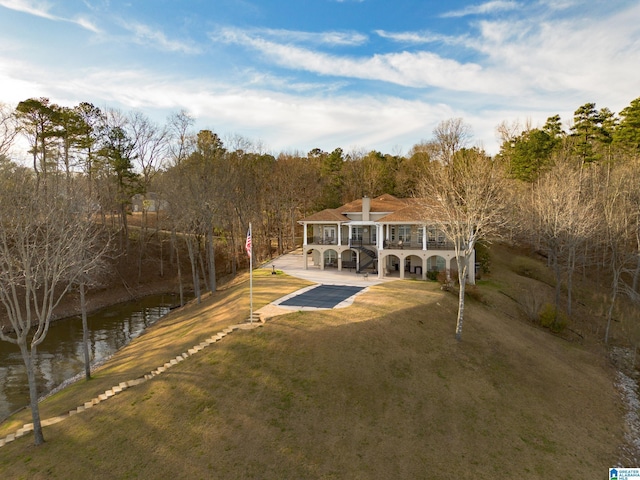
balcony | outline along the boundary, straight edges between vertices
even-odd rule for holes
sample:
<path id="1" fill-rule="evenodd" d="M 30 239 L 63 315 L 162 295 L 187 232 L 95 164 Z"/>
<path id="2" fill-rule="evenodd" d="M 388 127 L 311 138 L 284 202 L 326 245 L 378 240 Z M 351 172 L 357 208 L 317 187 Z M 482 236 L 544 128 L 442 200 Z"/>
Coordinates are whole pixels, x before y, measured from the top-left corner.
<path id="1" fill-rule="evenodd" d="M 349 242 L 349 246 L 352 247 L 371 247 L 371 246 L 375 247 L 376 245 L 376 240 L 374 239 L 358 237 L 352 237 Z"/>
<path id="2" fill-rule="evenodd" d="M 386 240 L 384 243 L 384 249 L 389 249 L 412 250 L 422 250 L 423 246 L 422 241 L 413 241 L 409 240 L 400 240 L 396 241 L 390 240 Z"/>
<path id="3" fill-rule="evenodd" d="M 431 240 L 427 242 L 427 250 L 454 250 L 454 244 L 455 243 L 447 241 Z"/>
<path id="4" fill-rule="evenodd" d="M 315 236 L 308 239 L 308 245 L 337 245 L 338 241 L 336 237 L 329 237 Z"/>
<path id="5" fill-rule="evenodd" d="M 396 241 L 386 240 L 384 243 L 384 249 L 393 250 L 423 250 L 423 245 L 422 241 L 400 240 Z M 454 250 L 454 246 L 453 242 L 439 241 L 427 241 L 427 250 Z"/>

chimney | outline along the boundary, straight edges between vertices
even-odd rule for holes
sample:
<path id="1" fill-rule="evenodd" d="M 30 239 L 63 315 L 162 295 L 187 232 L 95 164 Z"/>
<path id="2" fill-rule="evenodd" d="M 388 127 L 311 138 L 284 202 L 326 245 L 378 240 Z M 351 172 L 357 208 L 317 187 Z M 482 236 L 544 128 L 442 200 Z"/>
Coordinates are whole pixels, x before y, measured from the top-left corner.
<path id="1" fill-rule="evenodd" d="M 362 200 L 362 220 L 365 221 L 369 221 L 370 219 L 370 198 L 366 196 L 364 196 Z"/>

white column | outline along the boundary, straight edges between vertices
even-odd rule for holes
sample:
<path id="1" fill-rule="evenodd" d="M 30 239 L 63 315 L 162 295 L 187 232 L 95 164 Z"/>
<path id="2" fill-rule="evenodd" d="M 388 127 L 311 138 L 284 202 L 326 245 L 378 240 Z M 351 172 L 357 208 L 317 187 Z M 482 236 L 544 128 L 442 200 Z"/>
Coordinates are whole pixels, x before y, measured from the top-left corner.
<path id="1" fill-rule="evenodd" d="M 348 225 L 348 245 L 351 246 L 352 232 L 352 225 Z"/>
<path id="2" fill-rule="evenodd" d="M 338 223 L 338 246 L 340 246 L 342 245 L 341 230 L 341 225 L 342 224 Z"/>
<path id="3" fill-rule="evenodd" d="M 307 245 L 308 243 L 307 229 L 307 225 L 305 222 L 303 225 L 303 245 Z"/>
<path id="4" fill-rule="evenodd" d="M 426 226 L 421 227 L 423 228 L 423 250 L 426 250 L 427 248 L 427 230 Z"/>

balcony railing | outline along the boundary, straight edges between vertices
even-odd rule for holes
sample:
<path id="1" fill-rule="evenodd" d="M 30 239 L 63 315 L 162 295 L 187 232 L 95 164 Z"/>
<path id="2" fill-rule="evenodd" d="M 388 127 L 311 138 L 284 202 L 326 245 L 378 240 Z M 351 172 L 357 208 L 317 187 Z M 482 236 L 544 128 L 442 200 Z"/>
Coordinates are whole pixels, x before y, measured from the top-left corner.
<path id="1" fill-rule="evenodd" d="M 423 241 L 399 240 L 398 241 L 384 240 L 384 249 L 419 250 L 423 250 Z M 338 239 L 335 237 L 329 237 L 316 236 L 308 238 L 308 245 L 338 245 Z M 427 250 L 454 250 L 454 246 L 453 242 L 432 240 L 434 241 L 427 241 Z M 368 239 L 354 238 L 349 239 L 349 246 L 354 247 L 376 247 L 376 242 Z M 341 245 L 347 245 L 344 237 Z"/>
<path id="2" fill-rule="evenodd" d="M 335 237 L 329 237 L 315 236 L 308 239 L 308 244 L 315 245 L 337 245 L 339 240 Z"/>
<path id="3" fill-rule="evenodd" d="M 387 249 L 416 250 L 423 250 L 423 241 L 400 240 L 396 241 L 386 240 L 384 243 L 384 248 Z M 427 241 L 427 250 L 453 250 L 454 248 L 453 242 L 439 241 Z"/>
<path id="4" fill-rule="evenodd" d="M 439 241 L 435 240 L 433 241 L 428 241 L 427 244 L 427 250 L 454 250 L 454 244 L 453 242 L 445 241 Z"/>
<path id="5" fill-rule="evenodd" d="M 352 237 L 350 240 L 349 245 L 353 247 L 366 247 L 375 246 L 377 241 L 366 238 L 356 237 Z"/>

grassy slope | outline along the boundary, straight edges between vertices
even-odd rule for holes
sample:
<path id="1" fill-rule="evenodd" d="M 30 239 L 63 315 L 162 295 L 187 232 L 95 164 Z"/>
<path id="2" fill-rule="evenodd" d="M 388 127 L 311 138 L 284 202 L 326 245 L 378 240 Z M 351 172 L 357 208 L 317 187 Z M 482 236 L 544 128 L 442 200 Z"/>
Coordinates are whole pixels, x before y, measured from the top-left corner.
<path id="1" fill-rule="evenodd" d="M 143 385 L 135 387 L 84 413 L 45 429 L 46 445 L 35 449 L 30 436 L 0 448 L 0 475 L 4 478 L 381 478 L 495 478 L 511 471 L 519 478 L 597 478 L 616 462 L 623 426 L 621 406 L 612 384 L 612 372 L 600 353 L 552 336 L 514 317 L 518 309 L 492 285 L 483 286 L 489 306 L 469 301 L 462 343 L 453 340 L 456 297 L 440 291 L 434 283 L 403 281 L 373 287 L 347 309 L 318 312 L 297 312 L 271 320 L 263 329 L 236 333 Z M 227 325 L 247 316 L 247 283 L 224 290 L 203 305 L 176 312 L 121 353 L 89 383 L 80 383 L 42 404 L 43 418 L 69 410 L 121 380 L 136 378 Z M 303 284 L 288 277 L 263 275 L 254 279 L 258 306 Z M 14 427 L 7 424 L 0 426 L 0 435 Z"/>

